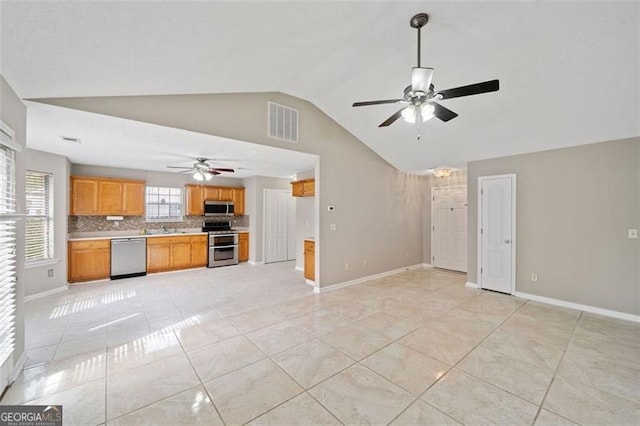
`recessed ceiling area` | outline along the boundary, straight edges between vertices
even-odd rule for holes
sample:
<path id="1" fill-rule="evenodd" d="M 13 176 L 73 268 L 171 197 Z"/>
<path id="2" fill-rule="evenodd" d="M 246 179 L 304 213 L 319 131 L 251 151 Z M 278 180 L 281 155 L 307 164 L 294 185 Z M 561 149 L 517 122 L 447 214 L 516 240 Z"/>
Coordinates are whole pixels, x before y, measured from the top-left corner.
<path id="1" fill-rule="evenodd" d="M 583 2 L 323 2 L 43 2 L 5 1 L 1 2 L 1 71 L 21 98 L 158 94 L 252 92 L 283 92 L 312 102 L 398 169 L 415 172 L 439 166 L 464 164 L 469 161 L 624 138 L 640 135 L 640 2 Z M 422 32 L 422 66 L 434 68 L 433 82 L 438 90 L 499 78 L 501 91 L 441 102 L 460 116 L 446 123 L 434 119 L 417 126 L 402 122 L 381 130 L 377 125 L 400 108 L 395 104 L 352 109 L 352 102 L 401 97 L 416 63 L 416 31 L 409 26 L 409 18 L 422 11 L 431 17 Z M 143 161 L 146 151 L 135 161 Z"/>
<path id="2" fill-rule="evenodd" d="M 316 159 L 314 155 L 239 141 L 172 128 L 27 101 L 29 116 L 27 125 L 28 147 L 65 156 L 73 163 L 176 173 L 165 166 L 192 166 L 197 157 L 211 158 L 210 164 L 215 167 L 235 168 L 235 173 L 222 173 L 223 177 L 241 178 L 253 176 L 264 176 L 290 178 L 297 173 L 315 168 Z M 63 140 L 61 136 L 80 139 L 81 144 Z"/>

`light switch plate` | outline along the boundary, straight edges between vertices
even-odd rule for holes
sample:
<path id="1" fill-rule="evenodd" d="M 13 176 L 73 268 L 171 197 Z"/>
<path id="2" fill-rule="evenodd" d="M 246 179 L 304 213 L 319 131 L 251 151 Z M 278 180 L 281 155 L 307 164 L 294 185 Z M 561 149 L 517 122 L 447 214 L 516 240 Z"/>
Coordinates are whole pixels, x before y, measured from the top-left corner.
<path id="1" fill-rule="evenodd" d="M 337 228 L 336 224 L 330 224 L 330 229 L 331 231 L 335 231 Z"/>
<path id="2" fill-rule="evenodd" d="M 631 239 L 637 239 L 638 237 L 638 230 L 636 229 L 628 229 L 628 238 Z"/>

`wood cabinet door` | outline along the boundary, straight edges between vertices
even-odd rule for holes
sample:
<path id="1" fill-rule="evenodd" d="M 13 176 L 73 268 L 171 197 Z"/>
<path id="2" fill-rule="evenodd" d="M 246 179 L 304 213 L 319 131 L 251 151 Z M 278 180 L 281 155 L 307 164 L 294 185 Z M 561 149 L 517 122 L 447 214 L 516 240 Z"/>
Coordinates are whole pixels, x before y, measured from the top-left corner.
<path id="1" fill-rule="evenodd" d="M 207 241 L 200 241 L 194 242 L 192 239 L 191 246 L 191 267 L 201 267 L 207 265 L 208 257 L 208 246 Z"/>
<path id="2" fill-rule="evenodd" d="M 81 179 L 71 178 L 71 198 L 70 215 L 94 215 L 98 214 L 98 179 Z"/>
<path id="3" fill-rule="evenodd" d="M 305 241 L 304 244 L 304 277 L 314 282 L 315 278 L 315 242 Z"/>
<path id="4" fill-rule="evenodd" d="M 123 212 L 124 215 L 135 216 L 144 216 L 144 192 L 145 184 L 136 182 L 122 182 Z"/>
<path id="5" fill-rule="evenodd" d="M 107 181 L 100 180 L 98 183 L 98 214 L 103 215 L 117 215 L 122 214 L 122 183 L 119 181 Z"/>
<path id="6" fill-rule="evenodd" d="M 308 180 L 302 182 L 303 190 L 303 196 L 314 196 L 315 194 L 315 180 Z"/>
<path id="7" fill-rule="evenodd" d="M 239 233 L 238 254 L 238 258 L 239 262 L 244 262 L 248 261 L 249 257 L 249 242 L 248 233 Z"/>
<path id="8" fill-rule="evenodd" d="M 245 214 L 245 188 L 233 188 L 234 216 L 241 216 Z"/>
<path id="9" fill-rule="evenodd" d="M 204 213 L 203 209 L 204 207 L 204 188 L 197 186 L 187 186 L 187 216 L 202 216 Z"/>
<path id="10" fill-rule="evenodd" d="M 302 182 L 292 182 L 292 195 L 295 197 L 302 197 L 304 193 L 303 192 L 303 187 Z"/>
<path id="11" fill-rule="evenodd" d="M 170 264 L 171 269 L 180 269 L 189 268 L 191 265 L 191 244 L 187 236 L 186 242 L 177 242 L 171 244 L 171 266 Z"/>
<path id="12" fill-rule="evenodd" d="M 204 200 L 211 201 L 221 201 L 219 188 L 217 187 L 209 186 L 205 186 L 204 189 Z"/>
<path id="13" fill-rule="evenodd" d="M 219 189 L 218 187 L 219 195 L 219 200 L 222 201 L 232 201 L 234 200 L 233 195 L 234 197 L 234 193 L 233 188 L 228 187 L 220 187 Z"/>
<path id="14" fill-rule="evenodd" d="M 99 240 L 93 241 L 68 242 L 68 278 L 69 282 L 76 282 L 100 279 L 108 278 L 110 275 L 110 240 Z"/>
<path id="15" fill-rule="evenodd" d="M 153 272 L 164 271 L 169 270 L 171 266 L 170 261 L 170 254 L 171 244 L 147 244 L 147 272 Z"/>

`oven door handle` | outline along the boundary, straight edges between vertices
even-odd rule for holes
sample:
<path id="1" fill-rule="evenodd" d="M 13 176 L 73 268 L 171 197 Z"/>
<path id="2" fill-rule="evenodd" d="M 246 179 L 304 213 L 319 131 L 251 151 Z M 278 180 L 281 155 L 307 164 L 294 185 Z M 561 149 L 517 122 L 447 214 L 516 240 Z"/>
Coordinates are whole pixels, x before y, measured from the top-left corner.
<path id="1" fill-rule="evenodd" d="M 235 245 L 217 245 L 209 246 L 209 248 L 217 249 L 218 248 L 225 248 L 238 247 L 238 244 L 233 244 Z"/>

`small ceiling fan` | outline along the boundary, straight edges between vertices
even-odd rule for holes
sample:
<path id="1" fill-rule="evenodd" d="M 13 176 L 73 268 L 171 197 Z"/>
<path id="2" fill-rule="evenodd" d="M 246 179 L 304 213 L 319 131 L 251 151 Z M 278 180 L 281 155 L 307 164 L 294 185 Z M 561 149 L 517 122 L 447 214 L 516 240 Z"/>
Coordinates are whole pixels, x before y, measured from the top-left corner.
<path id="1" fill-rule="evenodd" d="M 193 178 L 199 181 L 210 180 L 214 175 L 218 175 L 224 172 L 233 173 L 235 170 L 231 168 L 221 168 L 213 167 L 207 162 L 211 159 L 203 158 L 197 158 L 195 162 L 192 167 L 174 166 L 167 166 L 167 168 L 180 169 L 184 169 L 181 173 L 193 172 Z"/>
<path id="2" fill-rule="evenodd" d="M 410 26 L 418 31 L 417 56 L 417 67 L 412 68 L 411 77 L 411 84 L 405 88 L 403 97 L 399 99 L 394 99 L 360 102 L 356 102 L 351 106 L 356 107 L 373 105 L 399 103 L 405 105 L 377 127 L 384 127 L 389 126 L 401 117 L 412 124 L 418 121 L 425 121 L 435 116 L 446 123 L 459 115 L 436 102 L 442 100 L 497 91 L 499 90 L 499 79 L 443 90 L 435 91 L 434 86 L 431 82 L 434 70 L 433 68 L 421 67 L 421 28 L 428 23 L 429 17 L 427 13 L 418 13 L 410 19 Z"/>

